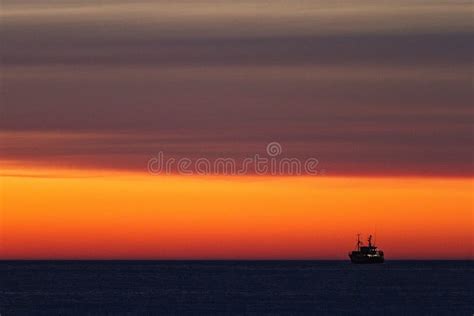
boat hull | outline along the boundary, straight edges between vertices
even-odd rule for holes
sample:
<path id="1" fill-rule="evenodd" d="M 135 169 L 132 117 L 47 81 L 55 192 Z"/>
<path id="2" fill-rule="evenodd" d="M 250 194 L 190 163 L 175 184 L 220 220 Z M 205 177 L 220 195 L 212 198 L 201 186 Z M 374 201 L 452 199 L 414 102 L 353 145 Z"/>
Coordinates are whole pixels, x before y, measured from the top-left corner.
<path id="1" fill-rule="evenodd" d="M 349 255 L 350 258 L 352 263 L 359 264 L 377 264 L 384 263 L 384 257 L 380 256 L 365 256 Z"/>

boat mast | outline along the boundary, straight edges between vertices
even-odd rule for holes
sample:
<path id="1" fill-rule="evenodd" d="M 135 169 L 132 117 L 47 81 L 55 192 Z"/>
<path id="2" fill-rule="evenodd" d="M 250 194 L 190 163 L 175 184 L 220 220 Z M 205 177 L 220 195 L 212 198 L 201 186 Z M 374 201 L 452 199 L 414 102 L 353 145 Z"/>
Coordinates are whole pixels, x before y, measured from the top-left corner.
<path id="1" fill-rule="evenodd" d="M 372 247 L 372 235 L 369 235 L 368 239 L 369 247 Z"/>
<path id="2" fill-rule="evenodd" d="M 360 247 L 361 243 L 360 238 L 360 234 L 357 234 L 357 251 L 360 251 Z"/>

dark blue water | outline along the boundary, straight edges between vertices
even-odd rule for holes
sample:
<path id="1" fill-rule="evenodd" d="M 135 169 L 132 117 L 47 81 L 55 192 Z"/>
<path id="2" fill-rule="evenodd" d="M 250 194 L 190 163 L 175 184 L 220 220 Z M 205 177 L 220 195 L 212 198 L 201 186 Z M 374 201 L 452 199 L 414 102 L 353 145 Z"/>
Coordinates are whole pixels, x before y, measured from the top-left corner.
<path id="1" fill-rule="evenodd" d="M 0 262 L 0 315 L 35 314 L 53 315 L 58 314 L 227 314 L 387 314 L 433 314 L 472 315 L 474 311 L 473 286 L 473 261 L 408 261 L 388 262 L 382 265 L 355 265 L 341 261 L 216 261 L 191 262 L 187 261 L 117 261 L 9 262 Z"/>

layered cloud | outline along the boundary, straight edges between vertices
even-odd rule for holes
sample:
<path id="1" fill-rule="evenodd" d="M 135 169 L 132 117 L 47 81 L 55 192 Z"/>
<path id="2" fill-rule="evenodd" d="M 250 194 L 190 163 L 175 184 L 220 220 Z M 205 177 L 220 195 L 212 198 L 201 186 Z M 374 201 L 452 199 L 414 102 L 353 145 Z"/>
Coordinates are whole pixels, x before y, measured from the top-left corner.
<path id="1" fill-rule="evenodd" d="M 333 174 L 399 174 L 472 175 L 472 33 L 469 1 L 348 1 L 335 3 L 331 1 L 208 2 L 162 1 L 119 2 L 39 1 L 4 1 L 1 14 L 2 70 L 1 114 L 0 119 L 2 160 L 9 164 L 58 164 L 143 170 L 149 156 L 163 150 L 171 156 L 244 157 L 263 150 L 269 141 L 279 141 L 290 156 L 316 156 Z"/>

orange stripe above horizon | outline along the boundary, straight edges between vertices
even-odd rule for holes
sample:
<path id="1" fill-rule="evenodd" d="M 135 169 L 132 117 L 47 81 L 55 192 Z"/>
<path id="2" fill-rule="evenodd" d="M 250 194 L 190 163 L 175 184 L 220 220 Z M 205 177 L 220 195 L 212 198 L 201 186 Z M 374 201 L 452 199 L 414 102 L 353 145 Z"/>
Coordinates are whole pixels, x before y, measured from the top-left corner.
<path id="1" fill-rule="evenodd" d="M 387 259 L 420 258 L 472 258 L 473 232 L 472 201 L 472 178 L 446 178 L 282 177 L 241 177 L 153 176 L 137 173 L 98 173 L 94 171 L 68 171 L 40 170 L 28 174 L 8 169 L 0 179 L 1 201 L 1 259 L 35 259 L 58 258 L 99 259 L 127 258 L 134 259 L 310 259 L 345 258 L 353 246 L 356 233 L 376 233 L 377 241 L 386 253 Z"/>

